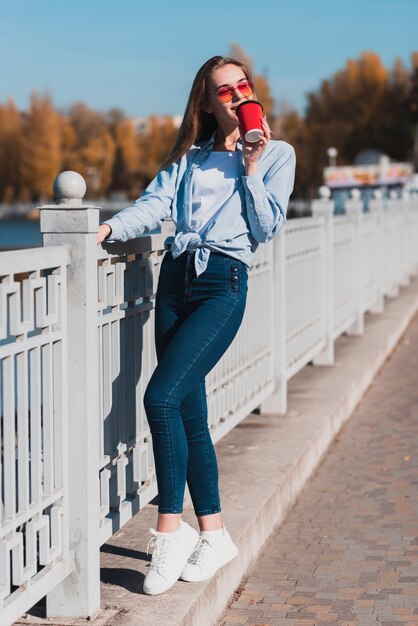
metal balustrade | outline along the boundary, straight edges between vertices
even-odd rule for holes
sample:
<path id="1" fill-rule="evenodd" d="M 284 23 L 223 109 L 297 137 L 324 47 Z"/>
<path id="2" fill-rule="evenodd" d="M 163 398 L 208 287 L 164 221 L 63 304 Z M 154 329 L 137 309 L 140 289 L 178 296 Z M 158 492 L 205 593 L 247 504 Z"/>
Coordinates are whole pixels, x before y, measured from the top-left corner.
<path id="1" fill-rule="evenodd" d="M 65 617 L 77 616 L 94 617 L 99 609 L 99 547 L 157 495 L 151 435 L 141 399 L 157 362 L 154 345 L 154 300 L 166 235 L 174 225 L 167 219 L 160 234 L 151 234 L 123 243 L 95 245 L 100 209 L 82 203 L 86 185 L 78 174 L 67 172 L 59 176 L 54 187 L 59 203 L 40 208 L 44 248 L 0 253 L 0 414 L 1 418 L 0 511 L 0 623 L 9 625 L 46 594 L 48 616 Z M 246 312 L 236 338 L 206 379 L 209 425 L 215 443 L 254 409 L 275 413 L 287 412 L 287 381 L 307 364 L 333 364 L 335 340 L 342 334 L 362 334 L 366 311 L 384 312 L 384 297 L 394 297 L 418 270 L 418 201 L 416 193 L 384 201 L 377 193 L 365 214 L 357 193 L 347 202 L 345 215 L 334 215 L 334 204 L 325 188 L 320 199 L 312 203 L 312 216 L 288 221 L 284 230 L 268 244 L 258 246 L 250 272 Z"/>
<path id="2" fill-rule="evenodd" d="M 68 251 L 65 246 L 2 253 L 0 261 L 0 382 L 1 448 L 0 480 L 0 623 L 10 624 L 67 576 L 74 566 L 69 549 L 68 516 L 68 450 L 66 444 L 66 436 L 68 425 L 67 378 L 67 308 L 66 304 Z"/>

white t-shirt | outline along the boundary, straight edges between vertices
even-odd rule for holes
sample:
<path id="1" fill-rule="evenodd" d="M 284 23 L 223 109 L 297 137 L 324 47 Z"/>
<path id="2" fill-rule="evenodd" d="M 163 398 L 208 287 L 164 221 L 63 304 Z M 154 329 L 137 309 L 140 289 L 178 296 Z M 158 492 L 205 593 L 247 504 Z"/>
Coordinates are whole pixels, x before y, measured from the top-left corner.
<path id="1" fill-rule="evenodd" d="M 191 226 L 196 232 L 200 232 L 207 224 L 215 214 L 225 203 L 232 195 L 236 189 L 237 183 L 241 177 L 240 170 L 240 158 L 242 154 L 240 150 L 226 152 L 210 152 L 208 157 L 194 173 L 192 191 L 192 213 Z"/>

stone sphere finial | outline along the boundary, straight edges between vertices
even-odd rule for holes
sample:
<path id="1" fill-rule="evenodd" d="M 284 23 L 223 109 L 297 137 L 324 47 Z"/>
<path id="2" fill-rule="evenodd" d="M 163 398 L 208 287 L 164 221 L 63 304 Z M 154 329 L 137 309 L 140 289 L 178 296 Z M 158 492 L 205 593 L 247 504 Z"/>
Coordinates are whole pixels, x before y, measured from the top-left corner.
<path id="1" fill-rule="evenodd" d="M 351 199 L 355 200 L 359 200 L 361 196 L 361 193 L 359 189 L 355 188 L 354 187 L 351 191 Z"/>
<path id="2" fill-rule="evenodd" d="M 83 177 L 78 173 L 74 171 L 63 171 L 54 179 L 53 188 L 56 200 L 59 204 L 78 205 L 82 204 L 82 199 L 86 192 L 86 183 Z"/>
<path id="3" fill-rule="evenodd" d="M 318 190 L 319 195 L 321 199 L 329 199 L 331 196 L 331 190 L 326 185 L 322 185 Z"/>
<path id="4" fill-rule="evenodd" d="M 382 199 L 383 195 L 382 190 L 380 189 L 375 189 L 373 192 L 373 196 L 374 198 L 379 200 Z"/>
<path id="5" fill-rule="evenodd" d="M 399 199 L 399 195 L 397 191 L 395 190 L 391 190 L 390 193 L 390 198 L 396 200 L 394 199 Z"/>

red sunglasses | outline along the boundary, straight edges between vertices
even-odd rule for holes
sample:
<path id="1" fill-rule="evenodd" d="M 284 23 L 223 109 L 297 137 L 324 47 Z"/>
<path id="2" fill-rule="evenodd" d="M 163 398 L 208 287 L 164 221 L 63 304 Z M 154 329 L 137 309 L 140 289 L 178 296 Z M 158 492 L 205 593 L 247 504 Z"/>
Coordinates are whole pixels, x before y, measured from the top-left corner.
<path id="1" fill-rule="evenodd" d="M 214 92 L 220 102 L 225 103 L 230 102 L 233 98 L 236 88 L 241 93 L 243 97 L 250 97 L 253 93 L 253 86 L 251 82 L 247 80 L 244 80 L 235 87 L 229 86 L 223 86 L 218 89 Z"/>

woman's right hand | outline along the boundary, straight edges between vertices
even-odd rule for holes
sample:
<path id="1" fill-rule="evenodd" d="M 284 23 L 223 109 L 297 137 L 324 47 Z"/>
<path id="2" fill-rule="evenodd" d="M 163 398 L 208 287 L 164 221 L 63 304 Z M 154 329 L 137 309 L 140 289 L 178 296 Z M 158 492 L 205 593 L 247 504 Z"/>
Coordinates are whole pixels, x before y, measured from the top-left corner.
<path id="1" fill-rule="evenodd" d="M 107 224 L 101 224 L 98 230 L 96 239 L 96 243 L 99 244 L 103 242 L 104 240 L 108 238 L 112 231 L 111 227 Z"/>

